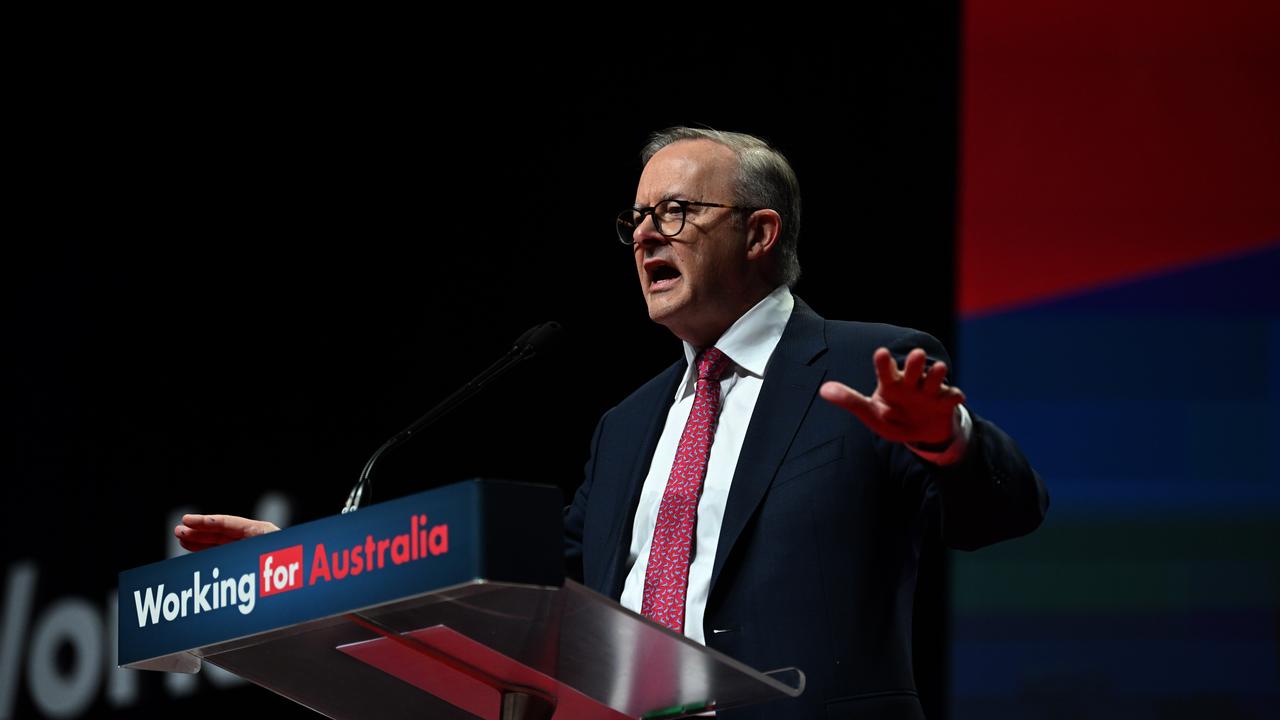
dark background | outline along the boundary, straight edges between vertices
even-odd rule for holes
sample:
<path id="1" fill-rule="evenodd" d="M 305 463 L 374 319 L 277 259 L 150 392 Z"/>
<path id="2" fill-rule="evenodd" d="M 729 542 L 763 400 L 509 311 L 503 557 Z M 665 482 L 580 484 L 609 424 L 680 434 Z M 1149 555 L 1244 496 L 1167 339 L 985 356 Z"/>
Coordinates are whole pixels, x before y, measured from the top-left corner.
<path id="1" fill-rule="evenodd" d="M 950 7 L 925 13 L 872 8 L 838 40 L 775 45 L 698 39 L 637 49 L 618 43 L 548 50 L 532 42 L 445 52 L 395 45 L 293 51 L 166 42 L 163 53 L 122 46 L 57 54 L 23 85 L 20 186 L 6 269 L 4 435 L 14 440 L 7 467 L 3 566 L 30 559 L 40 569 L 32 618 L 56 600 L 75 596 L 102 606 L 119 570 L 163 559 L 173 507 L 249 515 L 265 490 L 279 491 L 292 500 L 294 522 L 335 513 L 368 455 L 388 437 L 487 365 L 530 325 L 553 318 L 568 330 L 562 348 L 505 379 L 379 467 L 376 497 L 384 499 L 473 476 L 513 478 L 559 485 L 568 496 L 580 481 L 591 431 L 600 414 L 680 355 L 678 341 L 647 319 L 629 251 L 614 238 L 612 215 L 633 202 L 639 151 L 649 131 L 680 123 L 762 134 L 792 159 L 805 192 L 799 295 L 825 316 L 912 325 L 952 341 L 958 13 Z M 156 676 L 145 676 L 136 703 L 113 711 L 101 692 L 86 716 L 176 711 L 191 717 L 221 716 L 244 703 L 299 718 L 310 713 L 249 686 L 173 698 Z M 917 678 L 933 718 L 943 717 L 945 577 L 934 546 L 921 580 Z M 37 717 L 21 669 L 14 716 Z"/>

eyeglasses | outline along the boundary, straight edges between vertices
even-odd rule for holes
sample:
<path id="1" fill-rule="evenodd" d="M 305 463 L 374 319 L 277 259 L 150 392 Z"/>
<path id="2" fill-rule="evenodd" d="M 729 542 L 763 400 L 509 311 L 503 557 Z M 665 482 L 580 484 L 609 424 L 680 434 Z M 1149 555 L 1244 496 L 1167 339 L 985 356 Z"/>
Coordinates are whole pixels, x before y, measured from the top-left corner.
<path id="1" fill-rule="evenodd" d="M 617 216 L 617 234 L 622 243 L 629 245 L 634 244 L 634 233 L 650 214 L 653 218 L 655 227 L 659 233 L 665 237 L 673 237 L 679 234 L 684 228 L 687 211 L 690 206 L 724 208 L 748 211 L 754 211 L 760 208 L 736 206 L 723 204 L 671 199 L 663 201 L 653 207 L 641 207 L 624 210 Z"/>

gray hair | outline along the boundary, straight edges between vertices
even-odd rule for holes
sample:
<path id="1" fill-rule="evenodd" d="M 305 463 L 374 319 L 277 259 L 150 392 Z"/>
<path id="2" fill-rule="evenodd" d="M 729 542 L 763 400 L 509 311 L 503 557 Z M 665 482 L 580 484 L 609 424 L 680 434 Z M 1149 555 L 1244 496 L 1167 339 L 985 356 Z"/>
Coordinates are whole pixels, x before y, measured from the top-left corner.
<path id="1" fill-rule="evenodd" d="M 774 209 L 781 216 L 781 229 L 775 252 L 776 282 L 794 287 L 801 273 L 797 249 L 801 215 L 801 202 L 798 180 L 790 164 L 782 154 L 762 139 L 748 134 L 689 127 L 675 127 L 653 133 L 641 153 L 642 165 L 646 164 L 661 149 L 676 142 L 686 140 L 708 140 L 727 147 L 734 152 L 739 163 L 734 183 L 735 204 L 750 207 Z"/>

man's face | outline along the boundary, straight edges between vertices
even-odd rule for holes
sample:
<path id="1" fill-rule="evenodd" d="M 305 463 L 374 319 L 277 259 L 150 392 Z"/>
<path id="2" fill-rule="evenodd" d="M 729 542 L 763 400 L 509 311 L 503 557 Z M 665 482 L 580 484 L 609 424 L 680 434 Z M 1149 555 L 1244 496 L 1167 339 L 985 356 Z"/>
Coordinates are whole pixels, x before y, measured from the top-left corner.
<path id="1" fill-rule="evenodd" d="M 633 247 L 639 279 L 651 319 L 665 326 L 682 339 L 702 348 L 713 343 L 758 298 L 750 297 L 746 233 L 731 209 L 693 206 L 687 208 L 683 230 L 671 238 L 659 234 L 650 216 L 635 230 Z M 656 153 L 644 168 L 637 189 L 636 206 L 649 207 L 671 199 L 735 205 L 732 190 L 737 161 L 731 149 L 707 140 L 685 140 L 668 145 Z"/>

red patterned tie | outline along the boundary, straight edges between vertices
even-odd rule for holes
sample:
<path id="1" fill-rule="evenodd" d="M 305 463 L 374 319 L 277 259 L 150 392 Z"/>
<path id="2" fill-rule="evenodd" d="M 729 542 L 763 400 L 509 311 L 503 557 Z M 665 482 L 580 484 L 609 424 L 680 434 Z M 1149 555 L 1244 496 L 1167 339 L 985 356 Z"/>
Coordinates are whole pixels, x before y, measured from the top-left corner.
<path id="1" fill-rule="evenodd" d="M 694 401 L 680 441 L 660 505 L 645 576 L 641 613 L 656 622 L 677 632 L 683 632 L 689 567 L 698 504 L 706 472 L 707 462 L 720 410 L 720 380 L 733 361 L 713 346 L 702 353 L 698 365 L 698 378 Z"/>

